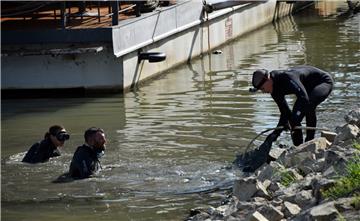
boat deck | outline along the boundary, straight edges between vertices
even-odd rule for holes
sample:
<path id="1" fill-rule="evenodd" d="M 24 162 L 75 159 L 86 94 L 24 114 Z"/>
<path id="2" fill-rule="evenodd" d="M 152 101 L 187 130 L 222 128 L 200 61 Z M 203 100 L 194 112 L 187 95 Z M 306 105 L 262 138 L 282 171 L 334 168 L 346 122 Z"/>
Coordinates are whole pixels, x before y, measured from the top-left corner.
<path id="1" fill-rule="evenodd" d="M 80 7 L 66 7 L 65 11 L 66 13 L 66 23 L 64 23 L 62 12 L 58 7 L 54 9 L 48 9 L 40 10 L 25 14 L 13 15 L 5 17 L 2 14 L 1 19 L 1 28 L 3 31 L 10 30 L 22 30 L 53 29 L 85 29 L 106 28 L 112 26 L 112 13 L 110 5 L 100 5 L 93 7 L 86 7 L 84 11 L 80 12 Z M 119 4 L 119 11 L 118 18 L 119 22 L 130 19 L 136 18 L 135 4 L 125 3 Z M 157 9 L 161 10 L 161 6 Z"/>

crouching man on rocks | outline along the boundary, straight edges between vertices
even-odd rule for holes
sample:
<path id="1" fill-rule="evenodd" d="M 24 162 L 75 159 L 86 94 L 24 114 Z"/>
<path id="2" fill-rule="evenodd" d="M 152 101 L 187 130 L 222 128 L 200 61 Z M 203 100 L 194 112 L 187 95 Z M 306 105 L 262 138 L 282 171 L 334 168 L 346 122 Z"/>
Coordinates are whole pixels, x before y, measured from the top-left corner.
<path id="1" fill-rule="evenodd" d="M 69 175 L 73 178 L 78 179 L 88 178 L 102 168 L 99 159 L 104 155 L 104 151 L 106 148 L 105 143 L 106 145 L 106 140 L 104 130 L 100 128 L 92 127 L 85 131 L 84 137 L 86 143 L 78 147 L 74 154 L 70 167 L 69 171 Z"/>
<path id="2" fill-rule="evenodd" d="M 309 127 L 316 127 L 317 122 L 316 111 L 317 106 L 327 98 L 331 92 L 333 87 L 333 80 L 329 73 L 326 72 L 315 67 L 303 65 L 287 69 L 288 70 L 274 70 L 270 72 L 265 69 L 256 70 L 253 74 L 252 83 L 254 87 L 249 90 L 253 92 L 260 90 L 265 93 L 270 93 L 279 108 L 281 115 L 277 126 L 282 126 L 286 129 L 292 129 L 291 137 L 294 145 L 297 146 L 303 143 L 303 135 L 301 129 L 294 129 L 295 127 L 300 126 L 303 118 L 306 117 L 306 125 Z M 285 96 L 290 94 L 295 94 L 297 98 L 295 102 L 292 111 L 290 108 L 285 98 Z M 307 130 L 305 141 L 314 140 L 315 130 Z M 275 130 L 271 135 L 272 143 L 281 134 L 282 130 Z"/>

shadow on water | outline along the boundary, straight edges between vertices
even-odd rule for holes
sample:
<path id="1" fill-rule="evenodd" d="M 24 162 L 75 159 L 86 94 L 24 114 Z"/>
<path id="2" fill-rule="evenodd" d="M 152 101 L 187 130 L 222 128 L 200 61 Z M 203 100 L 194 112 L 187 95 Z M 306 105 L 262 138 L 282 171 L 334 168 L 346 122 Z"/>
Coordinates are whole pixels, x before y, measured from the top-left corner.
<path id="1" fill-rule="evenodd" d="M 99 94 L 90 96 L 74 96 L 68 97 L 57 94 L 56 99 L 52 98 L 48 98 L 45 96 L 41 96 L 35 99 L 26 99 L 18 97 L 17 99 L 9 99 L 1 100 L 1 107 L 2 119 L 7 120 L 13 117 L 17 117 L 17 115 L 42 112 L 44 113 L 49 112 L 57 112 L 68 109 L 72 108 L 76 108 L 76 106 L 80 106 L 85 105 L 89 103 L 95 103 L 100 101 L 98 100 L 106 98 L 117 100 L 119 104 L 124 103 L 123 94 L 109 94 L 105 96 L 103 94 Z"/>

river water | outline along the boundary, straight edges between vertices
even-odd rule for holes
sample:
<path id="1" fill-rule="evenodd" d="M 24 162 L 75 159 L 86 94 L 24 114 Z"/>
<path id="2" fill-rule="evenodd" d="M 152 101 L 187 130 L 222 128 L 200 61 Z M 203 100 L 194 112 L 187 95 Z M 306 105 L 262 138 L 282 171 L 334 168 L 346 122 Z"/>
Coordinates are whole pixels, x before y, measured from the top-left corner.
<path id="1" fill-rule="evenodd" d="M 32 99 L 2 100 L 1 183 L 1 215 L 3 220 L 77 220 L 183 220 L 191 208 L 209 204 L 217 207 L 225 192 L 203 193 L 191 193 L 216 187 L 225 187 L 241 173 L 230 168 L 236 154 L 243 151 L 252 138 L 264 129 L 276 126 L 279 114 L 276 105 L 267 94 L 249 94 L 248 90 L 252 71 L 257 68 L 280 69 L 303 64 L 310 64 L 329 71 L 335 80 L 335 87 L 330 97 L 318 107 L 318 126 L 332 129 L 336 126 L 344 123 L 343 117 L 346 112 L 360 103 L 360 55 L 359 44 L 360 14 L 350 17 L 341 15 L 348 5 L 331 1 L 327 3 L 320 2 L 300 14 L 283 19 L 237 39 L 220 48 L 224 53 L 219 55 L 211 54 L 192 60 L 191 64 L 182 65 L 145 84 L 134 92 L 93 98 Z M 107 151 L 102 160 L 103 169 L 99 175 L 93 178 L 67 183 L 52 183 L 58 176 L 67 171 L 75 148 L 83 143 L 83 131 L 90 126 L 103 127 L 108 139 Z M 63 155 L 44 164 L 30 165 L 20 162 L 28 147 L 41 138 L 51 124 L 63 124 L 72 136 L 63 149 Z M 289 134 L 284 133 L 276 143 L 289 144 Z M 264 137 L 260 137 L 254 144 L 259 145 Z M 289 103 L 294 102 L 289 96 Z"/>

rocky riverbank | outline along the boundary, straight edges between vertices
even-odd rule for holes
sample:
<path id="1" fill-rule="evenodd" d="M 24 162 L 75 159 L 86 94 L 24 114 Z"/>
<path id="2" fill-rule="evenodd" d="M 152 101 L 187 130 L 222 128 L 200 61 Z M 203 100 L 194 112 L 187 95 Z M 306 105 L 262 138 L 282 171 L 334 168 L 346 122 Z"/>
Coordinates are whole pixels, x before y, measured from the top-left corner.
<path id="1" fill-rule="evenodd" d="M 256 171 L 235 181 L 232 193 L 227 201 L 217 208 L 212 207 L 192 209 L 188 220 L 244 220 L 248 221 L 309 220 L 319 220 L 324 221 L 331 220 L 360 220 L 360 129 L 360 108 L 349 112 L 345 117 L 346 124 L 335 129 L 336 133 L 322 133 L 322 137 L 313 140 L 298 146 L 285 149 L 275 148 L 272 151 L 277 153 L 277 159 L 269 164 L 265 164 Z M 350 184 L 345 185 L 347 181 L 343 178 L 353 172 Z"/>

